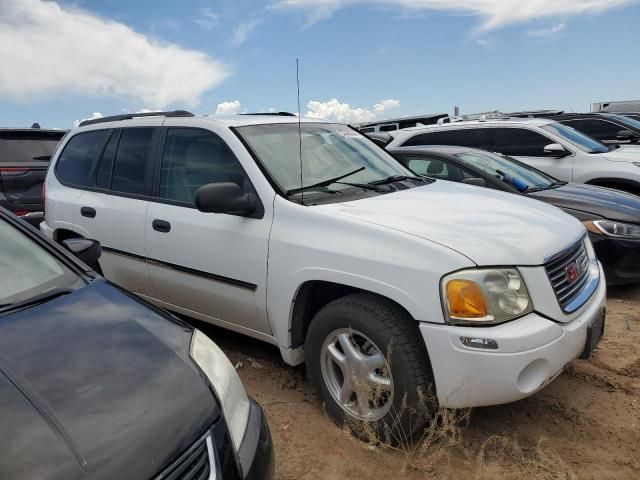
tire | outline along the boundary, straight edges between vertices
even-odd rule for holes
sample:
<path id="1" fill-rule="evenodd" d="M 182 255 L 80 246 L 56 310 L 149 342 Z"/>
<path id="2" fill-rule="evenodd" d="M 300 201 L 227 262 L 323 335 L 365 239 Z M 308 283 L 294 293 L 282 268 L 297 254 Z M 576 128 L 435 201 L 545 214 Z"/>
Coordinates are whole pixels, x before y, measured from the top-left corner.
<path id="1" fill-rule="evenodd" d="M 395 303 L 377 295 L 358 293 L 339 298 L 324 306 L 314 317 L 307 332 L 305 347 L 306 366 L 311 380 L 323 399 L 327 413 L 337 425 L 349 428 L 353 434 L 367 441 L 396 444 L 407 439 L 427 423 L 431 409 L 436 406 L 433 376 L 427 351 L 415 321 L 408 313 Z M 385 361 L 384 366 L 373 371 L 374 387 L 369 386 L 370 370 L 347 369 L 353 373 L 351 384 L 344 387 L 347 382 L 344 374 L 346 361 L 339 364 L 338 360 L 346 359 L 353 346 L 374 365 L 380 357 L 374 352 L 382 353 Z M 370 394 L 363 402 L 361 395 L 363 389 Z M 388 380 L 392 387 L 389 392 L 386 385 L 377 387 Z M 348 397 L 349 401 L 341 402 L 341 396 Z M 362 404 L 368 405 L 368 412 L 361 408 Z M 358 390 L 349 397 L 349 389 Z M 343 342 L 348 338 L 352 347 Z"/>

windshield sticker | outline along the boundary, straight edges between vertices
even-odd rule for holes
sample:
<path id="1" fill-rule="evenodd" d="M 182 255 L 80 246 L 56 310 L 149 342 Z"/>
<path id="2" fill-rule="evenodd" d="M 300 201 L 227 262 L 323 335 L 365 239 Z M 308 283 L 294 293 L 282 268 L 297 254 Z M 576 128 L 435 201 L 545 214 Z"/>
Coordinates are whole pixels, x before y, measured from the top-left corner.
<path id="1" fill-rule="evenodd" d="M 347 139 L 359 139 L 363 138 L 363 136 L 357 132 L 352 130 L 337 130 L 336 133 Z"/>

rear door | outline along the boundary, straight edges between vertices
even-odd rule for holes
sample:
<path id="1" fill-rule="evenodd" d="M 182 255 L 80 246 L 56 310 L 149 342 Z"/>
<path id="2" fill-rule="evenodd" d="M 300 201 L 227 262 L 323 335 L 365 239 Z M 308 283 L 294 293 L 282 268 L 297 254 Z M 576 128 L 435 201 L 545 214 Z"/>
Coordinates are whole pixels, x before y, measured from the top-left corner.
<path id="1" fill-rule="evenodd" d="M 144 225 L 152 186 L 153 162 L 159 125 L 162 120 L 155 121 L 145 120 L 143 124 L 128 126 L 135 122 L 127 122 L 127 128 L 114 129 L 103 149 L 101 157 L 90 178 L 90 184 L 76 201 L 74 216 L 74 222 L 87 238 L 99 240 L 103 248 L 103 255 L 100 260 L 100 265 L 105 277 L 124 288 L 138 294 L 149 295 L 152 290 L 147 270 Z"/>
<path id="2" fill-rule="evenodd" d="M 12 130 L 0 131 L 0 204 L 20 216 L 26 215 L 26 219 L 31 218 L 34 224 L 42 220 L 42 186 L 50 159 L 56 147 L 64 132 L 55 132 L 39 131 L 34 128 L 34 131 L 24 130 Z"/>

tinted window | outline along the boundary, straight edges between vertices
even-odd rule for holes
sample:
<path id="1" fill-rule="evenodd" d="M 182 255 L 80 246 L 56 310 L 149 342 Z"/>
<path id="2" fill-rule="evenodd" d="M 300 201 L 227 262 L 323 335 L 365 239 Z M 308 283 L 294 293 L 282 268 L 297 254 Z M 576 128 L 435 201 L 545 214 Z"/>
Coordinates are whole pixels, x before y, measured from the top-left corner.
<path id="1" fill-rule="evenodd" d="M 581 132 L 598 140 L 617 140 L 617 135 L 620 130 L 624 130 L 624 127 L 617 125 L 605 120 L 599 119 L 586 119 L 582 120 L 561 121 L 563 122 L 560 122 L 574 128 Z"/>
<path id="2" fill-rule="evenodd" d="M 195 203 L 195 194 L 200 186 L 211 183 L 228 182 L 237 183 L 242 189 L 251 189 L 246 175 L 241 165 L 226 144 L 216 135 L 205 130 L 184 128 L 168 129 L 165 143 L 161 169 L 159 194 L 162 198 L 191 203 Z"/>
<path id="3" fill-rule="evenodd" d="M 379 127 L 379 131 L 384 132 L 390 131 L 394 131 L 398 129 L 398 125 L 396 124 L 391 124 L 387 125 L 383 125 Z"/>
<path id="4" fill-rule="evenodd" d="M 136 194 L 145 194 L 145 180 L 147 171 L 149 155 L 152 143 L 154 128 L 129 128 L 122 131 L 118 146 L 113 168 L 111 187 L 113 191 Z"/>
<path id="5" fill-rule="evenodd" d="M 494 142 L 493 149 L 506 155 L 518 156 L 545 157 L 544 148 L 548 145 L 556 142 L 540 134 L 530 130 L 519 128 L 496 128 L 494 131 Z"/>
<path id="6" fill-rule="evenodd" d="M 6 131 L 0 133 L 0 162 L 21 162 L 48 161 L 50 156 L 54 153 L 56 147 L 59 141 L 63 136 L 63 132 L 57 133 L 46 133 L 44 132 L 35 134 L 28 132 L 16 132 Z"/>
<path id="7" fill-rule="evenodd" d="M 553 122 L 545 125 L 542 125 L 541 128 L 554 134 L 559 136 L 568 142 L 580 149 L 589 153 L 606 153 L 610 149 L 600 142 L 586 135 L 571 127 L 557 122 Z"/>
<path id="8" fill-rule="evenodd" d="M 56 173 L 63 182 L 78 186 L 86 187 L 93 185 L 92 177 L 92 173 L 104 146 L 111 134 L 111 130 L 97 130 L 76 135 L 67 143 L 56 164 Z"/>
<path id="9" fill-rule="evenodd" d="M 403 162 L 406 165 L 415 173 L 438 179 L 454 181 L 461 181 L 463 178 L 471 177 L 467 172 L 448 162 L 439 158 L 418 156 L 420 157 L 415 157 L 407 156 Z"/>
<path id="10" fill-rule="evenodd" d="M 440 132 L 438 140 L 440 145 L 449 145 L 470 147 L 482 149 L 488 149 L 491 143 L 490 130 L 486 128 L 472 128 L 474 129 L 446 130 Z"/>
<path id="11" fill-rule="evenodd" d="M 438 132 L 430 132 L 426 133 L 419 134 L 411 138 L 402 144 L 402 146 L 408 146 L 431 145 L 438 145 Z"/>
<path id="12" fill-rule="evenodd" d="M 111 137 L 105 149 L 96 174 L 96 186 L 102 188 L 109 189 L 111 186 L 111 177 L 114 159 L 118 143 L 119 137 L 118 132 L 115 132 Z"/>

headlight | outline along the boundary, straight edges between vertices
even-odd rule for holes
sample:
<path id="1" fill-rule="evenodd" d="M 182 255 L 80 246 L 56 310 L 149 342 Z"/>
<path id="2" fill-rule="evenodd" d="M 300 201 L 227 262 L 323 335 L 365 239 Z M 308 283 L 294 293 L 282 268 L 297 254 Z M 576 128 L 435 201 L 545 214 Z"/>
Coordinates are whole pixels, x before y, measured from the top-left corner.
<path id="1" fill-rule="evenodd" d="M 196 329 L 192 337 L 190 352 L 191 357 L 208 378 L 222 405 L 222 411 L 232 439 L 237 452 L 245 433 L 248 422 L 250 410 L 250 402 L 239 377 L 234 367 L 219 347 L 204 334 Z"/>
<path id="2" fill-rule="evenodd" d="M 640 239 L 640 225 L 631 224 L 605 220 L 595 220 L 589 221 L 582 222 L 589 231 L 597 234 L 601 234 L 613 237 L 636 239 Z"/>
<path id="3" fill-rule="evenodd" d="M 532 311 L 533 307 L 526 286 L 519 273 L 515 268 L 498 268 L 494 269 L 478 269 L 459 271 L 444 277 L 442 281 L 442 295 L 445 311 L 445 316 L 451 324 L 495 324 L 504 322 L 521 316 Z"/>

